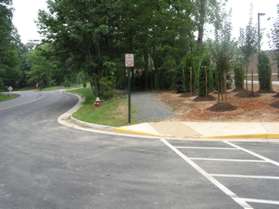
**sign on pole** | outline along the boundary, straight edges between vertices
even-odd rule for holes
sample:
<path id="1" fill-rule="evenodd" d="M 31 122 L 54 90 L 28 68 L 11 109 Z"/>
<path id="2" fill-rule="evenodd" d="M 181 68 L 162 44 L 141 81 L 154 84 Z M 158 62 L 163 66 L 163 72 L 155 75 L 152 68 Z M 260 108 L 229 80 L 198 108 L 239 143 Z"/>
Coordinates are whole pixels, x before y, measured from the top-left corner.
<path id="1" fill-rule="evenodd" d="M 13 87 L 11 86 L 9 86 L 8 89 L 9 92 L 12 92 L 13 91 Z"/>
<path id="2" fill-rule="evenodd" d="M 128 123 L 131 124 L 131 86 L 132 80 L 131 82 L 132 76 L 132 70 L 134 67 L 134 54 L 125 54 L 125 67 L 127 68 L 131 68 L 131 70 L 128 70 Z"/>
<path id="3" fill-rule="evenodd" d="M 125 64 L 126 68 L 133 68 L 134 66 L 134 54 L 125 54 Z"/>

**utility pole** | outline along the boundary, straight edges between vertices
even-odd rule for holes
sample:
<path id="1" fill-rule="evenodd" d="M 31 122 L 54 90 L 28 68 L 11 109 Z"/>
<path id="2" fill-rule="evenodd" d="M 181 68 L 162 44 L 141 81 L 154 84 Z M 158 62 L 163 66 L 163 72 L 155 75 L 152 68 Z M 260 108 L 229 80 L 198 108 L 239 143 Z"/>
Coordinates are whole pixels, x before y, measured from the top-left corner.
<path id="1" fill-rule="evenodd" d="M 261 27 L 260 20 L 261 16 L 267 15 L 264 13 L 258 13 L 258 52 L 262 51 L 261 50 Z"/>

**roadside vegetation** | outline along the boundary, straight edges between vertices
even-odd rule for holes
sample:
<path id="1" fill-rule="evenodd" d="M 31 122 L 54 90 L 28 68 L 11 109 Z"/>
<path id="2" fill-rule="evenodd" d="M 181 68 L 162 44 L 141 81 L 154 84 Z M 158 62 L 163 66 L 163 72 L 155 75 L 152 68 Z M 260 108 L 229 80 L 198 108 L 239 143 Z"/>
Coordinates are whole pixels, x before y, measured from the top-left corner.
<path id="1" fill-rule="evenodd" d="M 91 92 L 91 99 L 87 101 L 87 110 L 96 111 L 96 119 L 83 108 L 83 115 L 87 121 L 96 120 L 100 111 L 108 112 L 114 110 L 111 106 L 122 103 L 120 97 L 112 93 L 116 90 L 123 90 L 127 88 L 127 70 L 124 64 L 124 53 L 135 53 L 135 67 L 133 71 L 132 85 L 134 90 L 173 90 L 186 96 L 194 97 L 195 102 L 213 101 L 210 110 L 214 112 L 228 112 L 238 110 L 239 106 L 230 100 L 229 92 L 235 91 L 237 95 L 253 99 L 261 94 L 272 93 L 273 89 L 271 81 L 272 76 L 270 58 L 260 47 L 261 34 L 258 37 L 257 24 L 252 15 L 247 21 L 247 26 L 240 30 L 239 38 L 232 38 L 232 32 L 231 13 L 226 4 L 227 0 L 180 0 L 176 1 L 124 0 L 115 1 L 111 0 L 97 2 L 89 0 L 82 1 L 54 0 L 48 1 L 48 9 L 39 12 L 38 24 L 40 32 L 44 39 L 39 42 L 22 43 L 18 34 L 12 23 L 13 10 L 11 6 L 13 0 L 0 0 L 0 19 L 3 27 L 0 28 L 0 89 L 6 89 L 9 85 L 16 89 L 30 87 L 47 90 L 62 86 L 69 87 L 75 84 L 84 85 L 90 83 L 91 88 L 86 90 L 87 98 Z M 279 67 L 279 8 L 278 19 L 274 18 L 274 26 L 270 36 L 270 41 L 276 50 L 273 58 Z M 98 97 L 105 101 L 104 106 L 98 110 L 94 109 L 93 102 Z M 253 81 L 250 89 L 247 80 L 255 80 L 254 74 L 258 74 L 259 90 L 255 87 Z M 205 34 L 208 26 L 214 29 L 214 37 L 205 39 Z M 252 57 L 256 57 L 258 65 L 249 71 L 248 67 Z M 253 14 L 252 8 L 247 13 Z"/>
<path id="2" fill-rule="evenodd" d="M 92 93 L 90 88 L 83 88 L 75 90 L 69 92 L 77 94 L 85 98 L 85 100 L 81 107 L 73 116 L 78 119 L 86 122 L 105 125 L 114 126 L 122 126 L 127 124 L 127 112 L 128 114 L 127 105 L 127 97 L 124 95 L 119 93 L 110 99 L 104 101 L 101 107 L 95 107 L 94 104 L 96 97 Z"/>
<path id="3" fill-rule="evenodd" d="M 9 100 L 13 99 L 17 97 L 18 96 L 13 94 L 9 95 L 5 95 L 0 93 L 0 102 Z"/>

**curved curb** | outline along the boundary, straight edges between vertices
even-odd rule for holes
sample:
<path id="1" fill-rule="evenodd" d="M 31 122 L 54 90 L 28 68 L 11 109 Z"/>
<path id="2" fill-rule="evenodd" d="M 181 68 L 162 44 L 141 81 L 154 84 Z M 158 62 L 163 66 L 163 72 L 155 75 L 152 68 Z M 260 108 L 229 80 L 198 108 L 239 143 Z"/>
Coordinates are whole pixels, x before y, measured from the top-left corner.
<path id="1" fill-rule="evenodd" d="M 85 131 L 93 133 L 116 136 L 121 136 L 135 138 L 156 139 L 160 139 L 161 137 L 152 136 L 148 135 L 142 135 L 124 132 L 123 130 L 123 133 L 117 132 L 117 128 L 114 127 L 101 125 L 97 124 L 93 124 L 81 121 L 71 116 L 75 113 L 75 112 L 79 110 L 84 100 L 80 95 L 72 93 L 67 92 L 63 92 L 67 94 L 78 98 L 78 102 L 69 110 L 58 117 L 57 122 L 62 125 L 66 127 L 83 131 Z"/>
<path id="2" fill-rule="evenodd" d="M 207 136 L 192 137 L 182 138 L 178 138 L 169 136 L 165 136 L 155 135 L 148 132 L 137 130 L 130 130 L 123 127 L 115 127 L 96 124 L 84 122 L 77 119 L 72 116 L 75 112 L 79 110 L 84 100 L 80 95 L 72 93 L 67 92 L 63 92 L 67 94 L 78 98 L 78 102 L 69 110 L 57 118 L 58 123 L 69 128 L 75 129 L 88 132 L 107 135 L 116 136 L 121 136 L 134 138 L 151 139 L 157 139 L 166 138 L 170 140 L 187 140 L 194 141 L 192 140 L 199 141 L 218 141 L 222 140 L 231 141 L 254 142 L 279 142 L 279 134 L 268 134 L 266 133 L 241 135 Z"/>

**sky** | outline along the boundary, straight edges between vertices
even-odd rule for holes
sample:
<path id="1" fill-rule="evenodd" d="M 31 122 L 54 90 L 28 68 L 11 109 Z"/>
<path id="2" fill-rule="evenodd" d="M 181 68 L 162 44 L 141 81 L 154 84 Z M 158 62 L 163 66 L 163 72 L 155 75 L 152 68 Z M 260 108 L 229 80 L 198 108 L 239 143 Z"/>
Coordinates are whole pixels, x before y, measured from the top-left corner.
<path id="1" fill-rule="evenodd" d="M 37 26 L 35 22 L 37 20 L 38 14 L 39 9 L 46 9 L 47 7 L 46 0 L 13 0 L 14 13 L 13 22 L 17 29 L 20 35 L 23 42 L 24 43 L 28 42 L 30 40 L 40 40 L 41 38 L 38 32 L 38 30 Z"/>
<path id="2" fill-rule="evenodd" d="M 263 34 L 264 32 L 262 49 L 269 49 L 269 40 L 266 35 L 269 33 L 272 26 L 272 19 L 268 21 L 268 17 L 276 17 L 276 5 L 279 4 L 279 0 L 229 0 L 227 8 L 232 8 L 232 13 L 233 37 L 238 38 L 239 34 L 240 27 L 244 27 L 248 24 L 250 11 L 251 3 L 253 3 L 253 20 L 254 24 L 257 24 L 257 12 L 263 12 L 267 14 L 261 18 L 262 26 Z M 47 7 L 46 0 L 13 0 L 14 4 L 14 16 L 13 21 L 20 35 L 23 42 L 25 43 L 31 40 L 40 40 L 41 38 L 38 32 L 38 29 L 36 25 L 35 20 L 37 20 L 38 14 L 39 9 L 46 9 Z"/>

